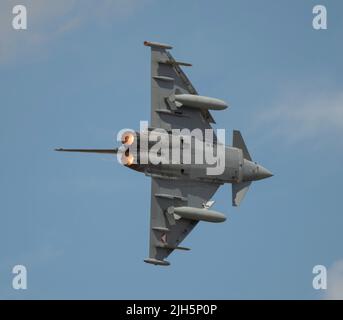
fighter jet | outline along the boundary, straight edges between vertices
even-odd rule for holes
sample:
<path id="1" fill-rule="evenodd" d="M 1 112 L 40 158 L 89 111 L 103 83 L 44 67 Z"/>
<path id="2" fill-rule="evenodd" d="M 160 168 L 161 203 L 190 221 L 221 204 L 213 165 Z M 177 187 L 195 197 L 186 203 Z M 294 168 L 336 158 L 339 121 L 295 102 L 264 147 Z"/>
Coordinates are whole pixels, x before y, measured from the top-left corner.
<path id="1" fill-rule="evenodd" d="M 195 141 L 200 137 L 190 138 L 182 133 L 184 129 L 192 130 L 196 129 L 205 134 L 200 139 L 203 144 L 214 148 L 221 144 L 214 133 L 212 141 L 207 139 L 205 132 L 212 129 L 211 125 L 215 122 L 209 110 L 221 111 L 227 108 L 226 102 L 215 98 L 200 96 L 180 66 L 191 66 L 191 64 L 175 60 L 169 51 L 173 48 L 166 44 L 145 41 L 144 45 L 151 48 L 151 113 L 150 126 L 143 132 L 125 132 L 122 137 L 123 147 L 110 149 L 55 149 L 56 151 L 112 154 L 117 155 L 121 152 L 122 163 L 128 168 L 135 170 L 151 177 L 150 247 L 149 252 L 149 257 L 143 261 L 150 264 L 164 266 L 171 265 L 166 259 L 174 250 L 190 250 L 179 245 L 200 221 L 214 223 L 223 222 L 227 219 L 224 214 L 210 209 L 214 203 L 211 199 L 220 186 L 227 183 L 232 185 L 232 206 L 238 206 L 247 192 L 252 181 L 264 179 L 272 176 L 271 172 L 259 164 L 253 161 L 240 132 L 234 129 L 232 146 L 224 146 L 224 160 L 223 169 L 220 174 L 208 174 L 208 170 L 213 164 L 201 163 L 195 163 L 193 157 L 197 149 Z M 176 138 L 179 142 L 180 163 L 165 162 L 155 163 L 149 155 L 143 162 L 141 150 L 150 150 L 151 144 L 148 138 L 148 143 L 143 146 L 143 141 L 149 134 L 158 133 L 165 136 L 167 141 L 172 140 L 172 135 L 178 131 Z M 174 146 L 162 147 L 158 152 L 158 156 L 162 157 L 175 151 Z M 184 161 L 185 144 L 189 145 L 191 152 L 191 162 Z"/>

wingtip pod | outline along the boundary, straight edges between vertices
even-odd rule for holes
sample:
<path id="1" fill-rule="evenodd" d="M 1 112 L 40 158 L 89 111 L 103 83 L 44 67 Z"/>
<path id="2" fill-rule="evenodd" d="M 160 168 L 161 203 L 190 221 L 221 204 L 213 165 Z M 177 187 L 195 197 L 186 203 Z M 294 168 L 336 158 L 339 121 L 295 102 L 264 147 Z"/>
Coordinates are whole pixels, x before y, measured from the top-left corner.
<path id="1" fill-rule="evenodd" d="M 170 49 L 174 48 L 170 45 L 156 42 L 145 41 L 142 43 L 146 46 L 152 47 L 156 47 L 166 49 Z"/>
<path id="2" fill-rule="evenodd" d="M 149 264 L 150 264 L 162 266 L 169 266 L 170 264 L 171 263 L 165 260 L 160 260 L 153 258 L 148 258 L 143 261 Z"/>

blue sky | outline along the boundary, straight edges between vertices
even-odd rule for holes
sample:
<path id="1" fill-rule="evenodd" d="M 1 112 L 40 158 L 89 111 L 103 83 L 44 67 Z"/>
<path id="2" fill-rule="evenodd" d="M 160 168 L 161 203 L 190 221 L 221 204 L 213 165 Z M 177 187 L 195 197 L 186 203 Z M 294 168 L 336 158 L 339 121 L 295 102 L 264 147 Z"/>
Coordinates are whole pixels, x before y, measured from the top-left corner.
<path id="1" fill-rule="evenodd" d="M 340 0 L 178 1 L 131 0 L 95 1 L 21 1 L 28 9 L 28 31 L 14 31 L 11 27 L 13 0 L 0 3 L 0 178 L 1 209 L 0 238 L 0 298 L 23 299 L 27 298 L 182 299 L 320 299 L 343 294 L 343 251 L 343 216 L 341 206 L 343 143 L 343 93 L 342 60 L 343 4 Z M 54 147 L 84 147 L 105 148 L 114 146 L 116 133 L 123 128 L 139 128 L 139 120 L 150 120 L 150 52 L 143 44 L 144 39 L 172 44 L 174 57 L 194 64 L 185 70 L 200 94 L 221 98 L 231 103 L 225 112 L 213 112 L 218 128 L 227 128 L 226 140 L 230 143 L 232 129 L 239 129 L 244 136 L 252 157 L 275 173 L 273 178 L 254 183 L 239 209 L 231 207 L 231 186 L 223 186 L 214 197 L 216 210 L 223 212 L 229 217 L 223 225 L 200 224 L 183 243 L 193 251 L 173 253 L 169 258 L 171 266 L 165 269 L 143 263 L 148 254 L 150 195 L 149 178 L 120 166 L 114 158 L 94 155 L 60 154 L 53 152 Z M 327 292 L 312 289 L 312 269 L 317 263 L 328 267 L 329 282 Z M 28 272 L 28 290 L 13 291 L 11 270 L 16 263 L 26 265 Z M 317 4 L 325 4 L 328 12 L 328 30 L 315 31 L 312 27 L 312 7 Z"/>

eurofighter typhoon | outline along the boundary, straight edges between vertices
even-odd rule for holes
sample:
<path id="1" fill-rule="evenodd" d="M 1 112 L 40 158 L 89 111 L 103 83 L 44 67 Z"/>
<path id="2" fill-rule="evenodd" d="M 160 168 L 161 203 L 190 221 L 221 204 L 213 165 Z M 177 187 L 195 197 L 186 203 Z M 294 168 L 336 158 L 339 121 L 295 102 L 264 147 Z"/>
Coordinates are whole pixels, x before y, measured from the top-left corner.
<path id="1" fill-rule="evenodd" d="M 150 246 L 149 255 L 144 261 L 150 264 L 165 266 L 171 264 L 165 259 L 175 250 L 190 250 L 179 245 L 200 221 L 215 223 L 223 222 L 227 219 L 224 214 L 210 209 L 214 203 L 211 199 L 220 186 L 226 183 L 232 184 L 232 206 L 238 206 L 247 192 L 252 181 L 271 177 L 272 173 L 259 164 L 253 161 L 239 131 L 233 131 L 232 146 L 226 146 L 219 140 L 223 137 L 214 133 L 211 124 L 215 122 L 209 110 L 225 110 L 228 104 L 218 99 L 199 95 L 181 68 L 181 66 L 191 66 L 191 64 L 175 60 L 168 50 L 173 48 L 169 45 L 145 41 L 145 46 L 151 47 L 151 117 L 150 124 L 139 131 L 126 131 L 121 134 L 121 147 L 112 149 L 56 149 L 56 151 L 112 154 L 116 155 L 122 164 L 128 168 L 143 173 L 151 178 Z"/>

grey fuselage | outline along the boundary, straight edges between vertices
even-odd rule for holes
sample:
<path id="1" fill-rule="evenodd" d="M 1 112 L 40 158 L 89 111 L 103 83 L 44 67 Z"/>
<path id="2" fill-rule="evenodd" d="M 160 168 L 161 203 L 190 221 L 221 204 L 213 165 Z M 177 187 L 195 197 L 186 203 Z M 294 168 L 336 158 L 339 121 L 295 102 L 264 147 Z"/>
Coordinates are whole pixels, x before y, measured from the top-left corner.
<path id="1" fill-rule="evenodd" d="M 187 179 L 211 182 L 216 183 L 236 183 L 252 181 L 263 179 L 271 176 L 272 174 L 266 169 L 255 162 L 245 159 L 244 159 L 242 150 L 234 147 L 220 145 L 223 147 L 224 157 L 218 159 L 225 162 L 219 174 L 209 174 L 207 169 L 215 167 L 219 163 L 213 164 L 207 164 L 206 162 L 196 163 L 194 156 L 196 148 L 192 144 L 191 151 L 191 161 L 186 162 L 181 160 L 179 163 L 172 163 L 170 159 L 171 158 L 172 148 L 161 149 L 160 158 L 166 160 L 154 165 L 151 161 L 145 164 L 141 163 L 140 160 L 139 152 L 133 154 L 136 160 L 135 163 L 129 166 L 128 167 L 134 170 L 147 174 L 145 175 L 163 177 L 173 179 Z M 183 158 L 183 151 L 181 147 L 180 152 L 182 160 Z M 211 145 L 215 150 L 217 146 L 215 143 Z M 207 154 L 205 150 L 203 154 Z"/>

